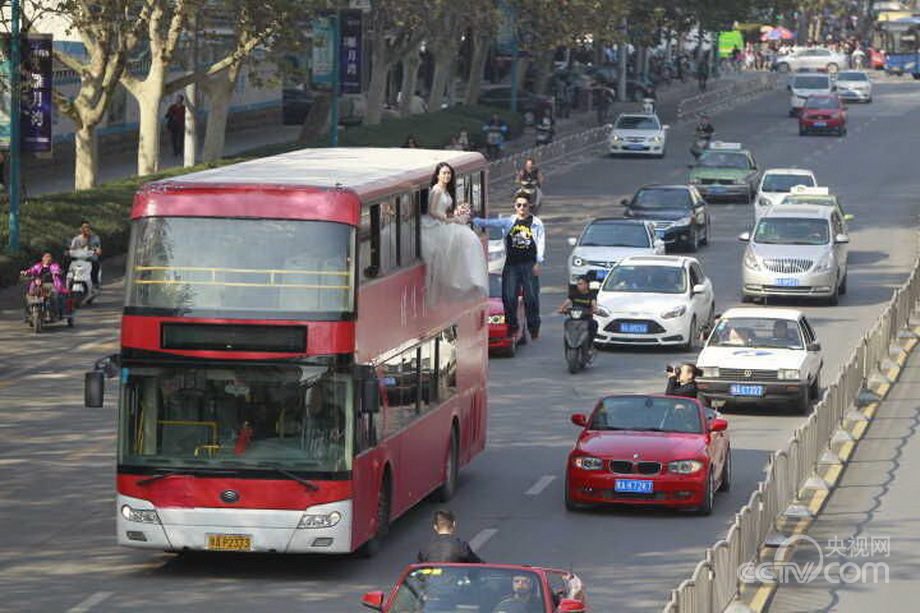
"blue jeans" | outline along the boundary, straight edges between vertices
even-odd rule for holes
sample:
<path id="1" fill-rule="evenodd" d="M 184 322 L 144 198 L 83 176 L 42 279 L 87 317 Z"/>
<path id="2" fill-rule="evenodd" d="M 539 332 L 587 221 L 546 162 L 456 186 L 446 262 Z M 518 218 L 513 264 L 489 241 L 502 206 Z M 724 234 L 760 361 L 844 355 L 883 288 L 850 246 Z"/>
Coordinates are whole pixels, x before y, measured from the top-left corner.
<path id="1" fill-rule="evenodd" d="M 532 332 L 539 331 L 541 322 L 540 318 L 539 297 L 539 277 L 533 273 L 534 262 L 530 262 L 516 264 L 506 263 L 502 272 L 503 294 L 503 305 L 508 326 L 515 329 L 520 326 L 517 320 L 518 294 L 523 293 L 527 327 Z"/>

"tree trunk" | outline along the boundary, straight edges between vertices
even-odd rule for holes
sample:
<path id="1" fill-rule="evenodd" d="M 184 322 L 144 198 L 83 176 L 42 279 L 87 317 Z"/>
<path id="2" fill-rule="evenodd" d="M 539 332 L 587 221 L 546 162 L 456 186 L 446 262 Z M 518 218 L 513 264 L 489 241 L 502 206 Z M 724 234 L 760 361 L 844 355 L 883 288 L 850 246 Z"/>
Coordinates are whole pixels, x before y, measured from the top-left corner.
<path id="1" fill-rule="evenodd" d="M 628 46 L 626 42 L 621 42 L 618 46 L 617 58 L 618 62 L 618 68 L 617 72 L 618 76 L 617 83 L 617 100 L 622 102 L 626 100 L 626 96 L 627 64 Z"/>
<path id="2" fill-rule="evenodd" d="M 229 110 L 239 71 L 226 70 L 216 75 L 214 79 L 205 84 L 205 90 L 209 104 L 204 146 L 202 157 L 204 162 L 210 162 L 220 159 L 223 154 Z"/>
<path id="3" fill-rule="evenodd" d="M 419 50 L 417 47 L 410 50 L 402 60 L 402 71 L 401 94 L 399 109 L 400 116 L 410 116 L 418 78 L 418 73 L 420 62 Z"/>
<path id="4" fill-rule="evenodd" d="M 144 87 L 136 98 L 139 106 L 139 131 L 138 154 L 137 160 L 138 164 L 137 171 L 138 176 L 145 176 L 157 172 L 159 168 L 160 134 L 160 105 L 162 98 L 162 88 Z"/>
<path id="5" fill-rule="evenodd" d="M 473 52 L 470 67 L 470 72 L 466 92 L 466 104 L 473 105 L 477 103 L 480 94 L 482 81 L 484 77 L 484 71 L 488 56 L 489 46 L 491 42 L 491 38 L 486 36 L 476 35 L 473 40 Z"/>
<path id="6" fill-rule="evenodd" d="M 451 70 L 456 52 L 456 46 L 448 44 L 440 44 L 435 54 L 435 64 L 428 104 L 429 111 L 435 112 L 441 109 L 441 105 L 444 99 L 444 95 L 445 89 L 448 79 L 452 78 Z"/>
<path id="7" fill-rule="evenodd" d="M 75 131 L 75 171 L 74 184 L 75 190 L 81 190 L 93 188 L 96 184 L 98 175 L 98 150 L 96 134 L 96 125 L 84 125 Z"/>
<path id="8" fill-rule="evenodd" d="M 390 67 L 385 60 L 385 51 L 372 54 L 372 68 L 370 81 L 368 87 L 366 109 L 364 120 L 364 125 L 376 125 L 381 122 L 387 77 Z"/>

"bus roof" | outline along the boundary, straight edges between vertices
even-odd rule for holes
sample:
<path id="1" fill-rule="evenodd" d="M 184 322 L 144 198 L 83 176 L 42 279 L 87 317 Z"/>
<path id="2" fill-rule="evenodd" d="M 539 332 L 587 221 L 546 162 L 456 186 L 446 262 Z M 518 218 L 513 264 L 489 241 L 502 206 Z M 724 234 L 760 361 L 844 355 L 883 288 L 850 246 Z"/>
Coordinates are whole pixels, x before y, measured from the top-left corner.
<path id="1" fill-rule="evenodd" d="M 270 157 L 256 159 L 158 181 L 150 185 L 160 189 L 172 185 L 216 186 L 221 185 L 297 186 L 320 188 L 341 188 L 353 190 L 363 199 L 370 198 L 398 191 L 401 185 L 409 186 L 430 179 L 438 162 L 447 161 L 458 173 L 485 166 L 485 160 L 480 153 L 458 151 L 409 148 L 350 148 L 307 148 Z"/>

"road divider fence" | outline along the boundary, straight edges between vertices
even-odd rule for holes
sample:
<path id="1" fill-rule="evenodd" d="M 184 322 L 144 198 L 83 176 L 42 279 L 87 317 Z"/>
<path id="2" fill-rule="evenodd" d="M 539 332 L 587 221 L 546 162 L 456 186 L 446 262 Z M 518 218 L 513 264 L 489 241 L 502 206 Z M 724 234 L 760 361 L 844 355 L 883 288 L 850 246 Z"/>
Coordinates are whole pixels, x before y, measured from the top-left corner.
<path id="1" fill-rule="evenodd" d="M 695 567 L 690 577 L 672 591 L 663 613 L 713 613 L 723 611 L 736 600 L 742 586 L 739 571 L 746 563 L 757 562 L 763 546 L 784 543 L 789 519 L 812 516 L 814 512 L 805 502 L 811 492 L 830 489 L 819 468 L 830 466 L 842 467 L 852 451 L 853 439 L 846 425 L 852 422 L 866 422 L 870 419 L 857 408 L 881 399 L 897 376 L 897 366 L 907 358 L 899 341 L 914 334 L 909 330 L 910 319 L 920 300 L 920 256 L 918 256 L 908 280 L 896 291 L 875 323 L 862 337 L 807 419 L 794 431 L 785 445 L 771 456 L 765 476 L 745 504 L 735 515 L 725 537 L 706 550 L 704 557 Z"/>
<path id="2" fill-rule="evenodd" d="M 676 115 L 678 121 L 688 119 L 700 113 L 710 113 L 729 108 L 739 103 L 768 91 L 775 89 L 779 81 L 777 73 L 762 73 L 753 78 L 737 81 L 731 81 L 729 87 L 716 88 L 682 100 L 678 105 Z"/>

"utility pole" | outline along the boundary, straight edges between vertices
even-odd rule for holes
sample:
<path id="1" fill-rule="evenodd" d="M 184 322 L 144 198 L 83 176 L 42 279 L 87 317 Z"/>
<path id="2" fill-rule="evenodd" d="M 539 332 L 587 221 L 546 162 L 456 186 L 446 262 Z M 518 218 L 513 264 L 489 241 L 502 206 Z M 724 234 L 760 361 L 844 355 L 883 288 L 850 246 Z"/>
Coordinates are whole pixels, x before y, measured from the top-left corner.
<path id="1" fill-rule="evenodd" d="M 338 147 L 339 102 L 340 98 L 340 65 L 341 61 L 340 54 L 341 40 L 339 11 L 335 11 L 330 18 L 332 23 L 333 50 L 332 90 L 330 116 L 330 146 L 334 147 Z"/>
<path id="2" fill-rule="evenodd" d="M 20 0 L 11 0 L 10 68 L 10 89 L 11 93 L 10 118 L 11 125 L 10 142 L 10 162 L 9 195 L 10 204 L 9 217 L 9 238 L 8 249 L 9 253 L 14 254 L 19 251 L 19 240 L 20 226 L 19 219 L 21 168 L 21 45 L 20 18 Z"/>
<path id="3" fill-rule="evenodd" d="M 185 118 L 183 163 L 184 167 L 193 167 L 196 162 L 198 127 L 197 120 L 198 109 L 197 84 L 193 82 L 186 86 L 185 91 L 186 105 Z M 198 15 L 193 15 L 192 23 L 193 36 L 191 54 L 191 70 L 193 74 L 198 70 L 199 62 L 198 57 L 199 29 L 198 31 L 199 20 Z"/>

